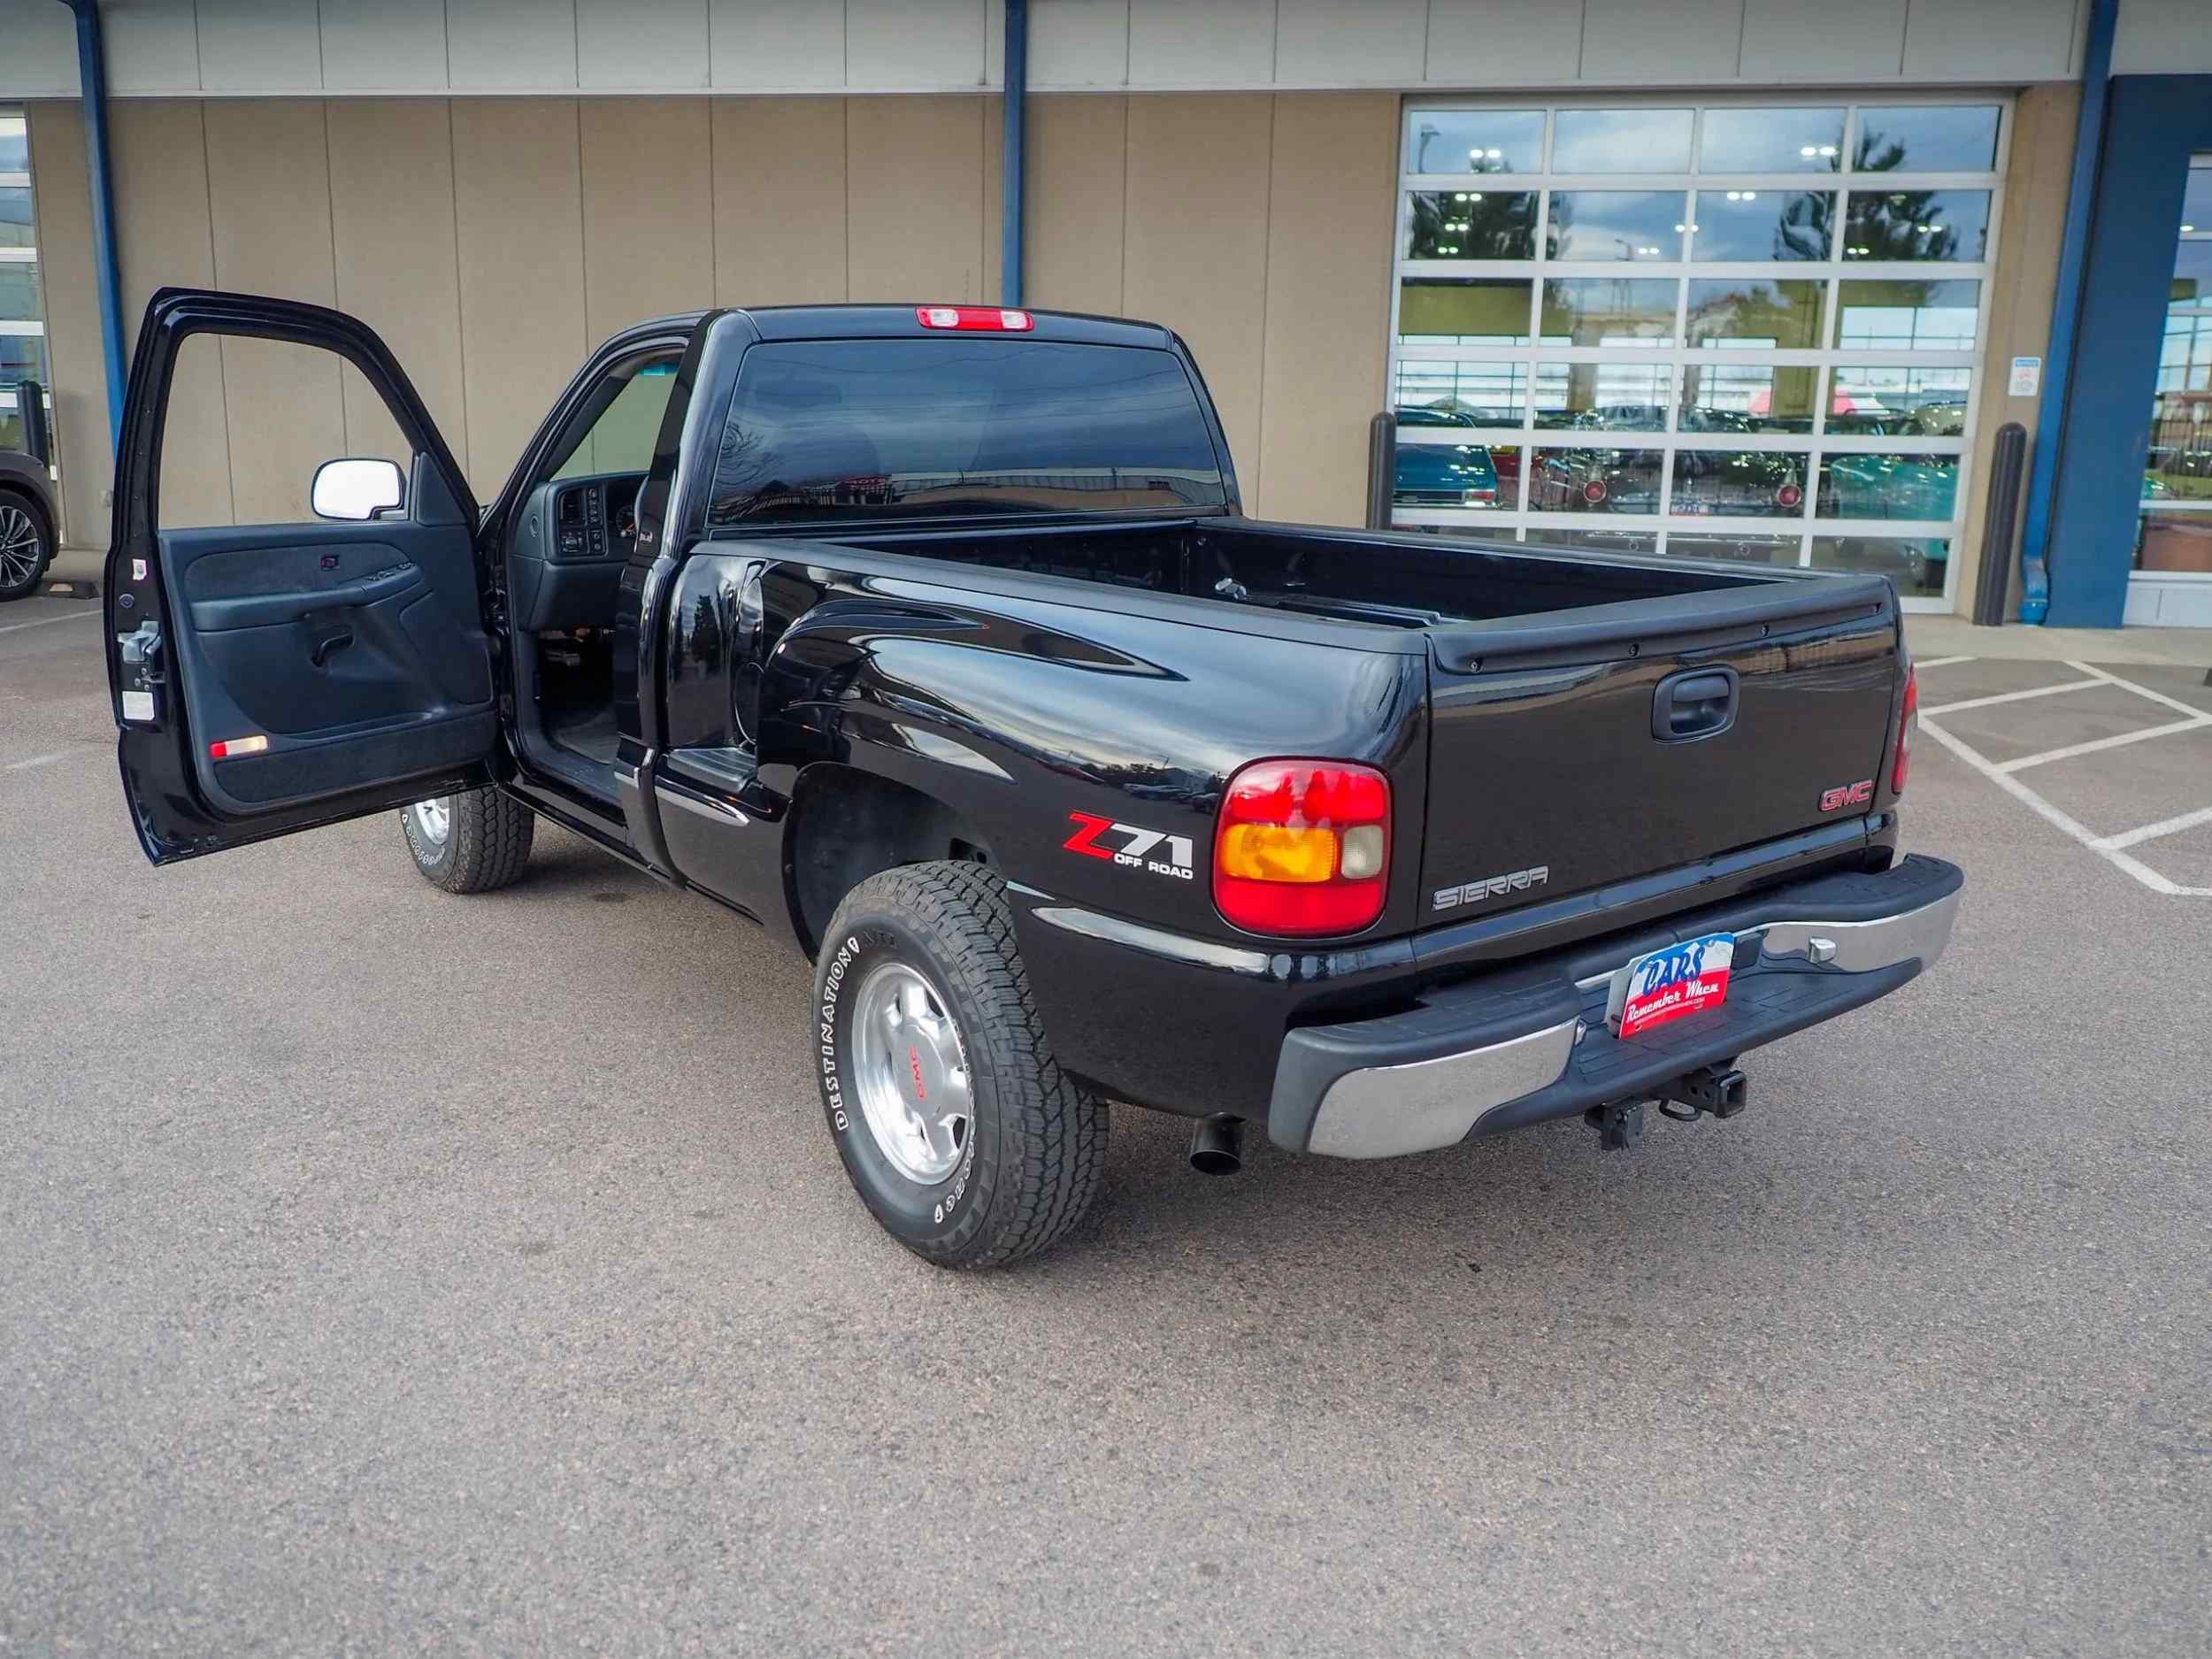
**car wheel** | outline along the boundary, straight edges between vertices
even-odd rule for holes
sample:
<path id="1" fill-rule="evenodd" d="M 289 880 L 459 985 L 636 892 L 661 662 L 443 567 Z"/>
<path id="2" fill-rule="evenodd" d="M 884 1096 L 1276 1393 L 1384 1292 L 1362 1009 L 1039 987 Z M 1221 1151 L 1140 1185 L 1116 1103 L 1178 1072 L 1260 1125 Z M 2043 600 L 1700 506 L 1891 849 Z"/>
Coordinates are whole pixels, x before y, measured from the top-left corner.
<path id="1" fill-rule="evenodd" d="M 19 598 L 34 592 L 53 554 L 53 536 L 46 517 L 35 502 L 13 490 L 0 490 L 0 601 Z"/>
<path id="2" fill-rule="evenodd" d="M 453 894 L 476 894 L 504 887 L 519 879 L 528 860 L 534 836 L 534 815 L 511 796 L 489 787 L 419 801 L 399 815 L 408 848 L 419 871 L 431 884 Z"/>
<path id="3" fill-rule="evenodd" d="M 854 1187 L 880 1224 L 906 1247 L 936 1264 L 962 1269 L 998 1266 L 1042 1250 L 1071 1231 L 1090 1208 L 1102 1182 L 1108 1109 L 1063 1072 L 1053 1057 L 1016 948 L 1012 922 L 998 879 L 979 864 L 945 862 L 909 866 L 877 874 L 858 885 L 839 906 L 817 958 L 816 993 L 819 1087 L 828 1125 Z"/>

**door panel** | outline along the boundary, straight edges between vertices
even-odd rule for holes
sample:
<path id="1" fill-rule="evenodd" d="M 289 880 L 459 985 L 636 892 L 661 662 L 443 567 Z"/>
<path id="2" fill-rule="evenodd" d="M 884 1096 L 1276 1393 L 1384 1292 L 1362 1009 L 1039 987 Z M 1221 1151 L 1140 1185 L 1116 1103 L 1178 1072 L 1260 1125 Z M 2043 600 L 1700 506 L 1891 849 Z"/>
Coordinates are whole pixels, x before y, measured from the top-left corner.
<path id="1" fill-rule="evenodd" d="M 401 371 L 373 332 L 343 314 L 294 303 L 201 290 L 163 290 L 150 305 L 132 369 L 117 486 L 117 523 L 108 565 L 109 659 L 125 787 L 145 849 L 157 864 L 292 832 L 490 780 L 501 739 L 473 502 L 452 458 Z M 349 362 L 385 402 L 411 457 L 403 504 L 371 519 L 159 529 L 160 461 L 169 390 L 182 343 L 197 334 L 289 342 Z"/>

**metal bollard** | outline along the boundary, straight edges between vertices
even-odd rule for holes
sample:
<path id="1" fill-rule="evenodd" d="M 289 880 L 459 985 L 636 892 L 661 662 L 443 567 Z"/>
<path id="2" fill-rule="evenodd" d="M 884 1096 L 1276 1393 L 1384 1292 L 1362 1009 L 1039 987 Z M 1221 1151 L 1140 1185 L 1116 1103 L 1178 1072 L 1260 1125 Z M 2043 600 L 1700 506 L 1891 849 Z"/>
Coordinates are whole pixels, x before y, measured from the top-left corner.
<path id="1" fill-rule="evenodd" d="M 2021 423 L 2008 422 L 2001 427 L 1995 436 L 1980 556 L 1979 576 L 1973 620 L 1977 626 L 1993 626 L 2003 623 L 2010 557 L 2025 470 L 2026 433 Z"/>

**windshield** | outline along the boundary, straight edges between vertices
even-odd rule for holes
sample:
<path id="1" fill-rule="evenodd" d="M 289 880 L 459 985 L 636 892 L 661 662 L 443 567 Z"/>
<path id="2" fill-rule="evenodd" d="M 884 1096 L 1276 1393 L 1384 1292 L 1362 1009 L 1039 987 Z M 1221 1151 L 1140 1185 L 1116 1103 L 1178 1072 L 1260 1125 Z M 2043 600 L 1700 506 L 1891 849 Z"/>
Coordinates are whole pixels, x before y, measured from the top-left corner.
<path id="1" fill-rule="evenodd" d="M 721 444 L 709 515 L 710 524 L 949 516 L 1004 511 L 1221 511 L 1227 490 L 1196 391 L 1178 357 L 1164 349 L 994 338 L 763 342 L 747 351 Z"/>

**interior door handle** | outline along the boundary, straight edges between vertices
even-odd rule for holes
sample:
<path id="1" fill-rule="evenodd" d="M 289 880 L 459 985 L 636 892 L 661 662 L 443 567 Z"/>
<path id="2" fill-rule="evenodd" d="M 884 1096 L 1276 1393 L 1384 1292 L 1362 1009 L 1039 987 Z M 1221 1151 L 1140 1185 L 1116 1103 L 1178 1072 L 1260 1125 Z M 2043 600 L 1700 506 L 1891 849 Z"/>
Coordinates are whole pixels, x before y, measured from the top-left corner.
<path id="1" fill-rule="evenodd" d="M 311 654 L 311 664 L 318 669 L 327 667 L 330 656 L 336 651 L 350 646 L 355 642 L 356 634 L 351 628 L 343 628 L 332 632 L 319 634 Z"/>
<path id="2" fill-rule="evenodd" d="M 1651 718 L 1652 735 L 1661 741 L 1682 741 L 1715 735 L 1731 727 L 1735 718 L 1739 685 L 1737 672 L 1725 667 L 1685 671 L 1663 680 L 1655 691 Z"/>

